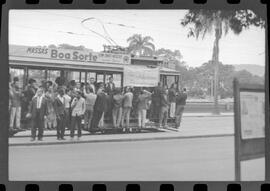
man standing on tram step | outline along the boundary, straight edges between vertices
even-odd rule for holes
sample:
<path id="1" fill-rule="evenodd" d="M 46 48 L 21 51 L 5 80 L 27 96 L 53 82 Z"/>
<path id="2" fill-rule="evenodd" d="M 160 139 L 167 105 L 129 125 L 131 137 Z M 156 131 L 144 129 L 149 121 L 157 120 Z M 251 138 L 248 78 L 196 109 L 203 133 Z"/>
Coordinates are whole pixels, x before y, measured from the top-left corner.
<path id="1" fill-rule="evenodd" d="M 170 103 L 170 105 L 169 114 L 170 118 L 175 118 L 176 102 L 176 98 L 177 84 L 175 83 L 173 83 L 170 88 L 168 94 L 168 99 Z"/>
<path id="2" fill-rule="evenodd" d="M 26 118 L 26 114 L 29 113 L 29 109 L 32 99 L 36 93 L 36 80 L 35 80 L 31 78 L 28 80 L 28 84 L 25 88 L 23 92 L 23 97 L 21 105 L 22 106 L 21 111 L 21 117 L 23 120 L 23 122 L 24 128 L 28 128 L 31 127 L 31 120 L 29 120 Z"/>
<path id="3" fill-rule="evenodd" d="M 81 132 L 81 128 L 82 124 L 81 123 L 82 119 L 84 116 L 85 111 L 86 107 L 85 104 L 85 100 L 82 96 L 82 93 L 79 91 L 78 90 L 76 96 L 73 100 L 71 104 L 72 113 L 71 116 L 71 125 L 70 136 L 72 140 L 74 136 L 74 132 L 76 125 L 78 129 L 78 141 L 80 138 L 82 133 Z"/>
<path id="4" fill-rule="evenodd" d="M 107 92 L 109 100 L 108 98 L 108 106 L 107 113 L 104 115 L 108 117 L 110 122 L 112 122 L 112 118 L 113 102 L 113 96 L 115 92 L 115 85 L 113 81 L 114 80 L 112 76 L 110 78 L 109 76 L 109 81 L 106 85 L 106 87 L 105 91 Z"/>
<path id="5" fill-rule="evenodd" d="M 182 119 L 182 115 L 183 115 L 184 108 L 186 104 L 187 95 L 186 88 L 183 88 L 182 92 L 179 92 L 177 96 L 176 97 L 176 113 L 175 111 L 176 118 L 175 127 L 176 129 L 180 128 L 181 123 Z"/>
<path id="6" fill-rule="evenodd" d="M 54 106 L 57 119 L 57 140 L 65 140 L 64 136 L 65 130 L 65 118 L 66 120 L 65 113 L 65 106 L 64 89 L 62 88 L 58 90 L 58 94 L 54 102 Z"/>
<path id="7" fill-rule="evenodd" d="M 90 88 L 92 88 L 94 94 L 96 94 L 96 89 L 95 80 L 92 76 L 90 79 L 90 85 L 89 83 Z"/>
<path id="8" fill-rule="evenodd" d="M 36 131 L 38 128 L 38 140 L 41 141 L 42 141 L 43 136 L 44 120 L 48 114 L 47 106 L 47 102 L 43 95 L 43 89 L 41 88 L 39 88 L 36 93 L 36 95 L 30 103 L 29 112 L 27 115 L 32 121 L 32 127 L 31 134 L 32 138 L 31 141 L 34 141 L 36 138 Z"/>
<path id="9" fill-rule="evenodd" d="M 161 93 L 160 108 L 159 123 L 159 127 L 162 128 L 162 124 L 164 128 L 167 128 L 168 111 L 169 106 L 168 95 L 167 91 L 164 89 Z"/>
<path id="10" fill-rule="evenodd" d="M 123 98 L 123 94 L 122 96 L 121 90 L 120 88 L 116 88 L 115 91 L 115 95 L 113 97 L 113 108 L 112 112 L 113 120 L 113 127 L 115 128 L 119 128 L 120 126 L 122 114 Z"/>
<path id="11" fill-rule="evenodd" d="M 71 116 L 71 112 L 70 107 L 72 98 L 71 97 L 71 90 L 69 89 L 65 89 L 65 93 L 63 97 L 65 98 L 65 127 L 70 130 Z"/>
<path id="12" fill-rule="evenodd" d="M 123 103 L 123 111 L 121 123 L 122 128 L 124 128 L 123 131 L 124 131 L 129 128 L 130 112 L 131 112 L 133 97 L 133 92 L 132 94 L 131 89 L 130 87 L 126 87 L 126 93 L 124 94 Z M 126 120 L 126 126 L 124 123 Z"/>
<path id="13" fill-rule="evenodd" d="M 161 93 L 163 89 L 161 83 L 162 82 L 158 82 L 158 86 L 154 88 L 154 90 L 152 96 L 151 113 L 151 117 L 154 122 L 157 123 L 159 122 L 159 118 L 160 106 Z"/>
<path id="14" fill-rule="evenodd" d="M 104 88 L 105 87 L 101 86 L 98 91 L 97 97 L 95 102 L 94 107 L 93 117 L 91 121 L 91 129 L 97 129 L 100 121 L 104 112 L 106 112 L 107 108 L 107 96 L 105 92 L 104 93 Z"/>
<path id="15" fill-rule="evenodd" d="M 11 105 L 10 116 L 10 130 L 13 130 L 14 124 L 15 121 L 15 128 L 19 130 L 20 130 L 21 120 L 21 102 L 22 94 L 19 88 L 19 79 L 18 77 L 14 77 L 13 82 L 11 85 L 10 90 L 9 88 L 10 94 Z"/>
<path id="16" fill-rule="evenodd" d="M 90 85 L 89 87 L 85 87 L 84 92 L 85 100 L 86 104 L 86 108 L 84 120 L 84 124 L 85 130 L 90 130 L 91 121 L 93 116 L 93 110 L 97 95 L 93 92 L 93 90 Z"/>
<path id="17" fill-rule="evenodd" d="M 137 105 L 138 113 L 138 126 L 141 130 L 141 128 L 145 128 L 146 117 L 147 107 L 147 103 L 150 98 L 151 100 L 151 93 L 146 90 L 144 90 L 142 89 L 140 94 L 138 98 L 138 107 Z"/>

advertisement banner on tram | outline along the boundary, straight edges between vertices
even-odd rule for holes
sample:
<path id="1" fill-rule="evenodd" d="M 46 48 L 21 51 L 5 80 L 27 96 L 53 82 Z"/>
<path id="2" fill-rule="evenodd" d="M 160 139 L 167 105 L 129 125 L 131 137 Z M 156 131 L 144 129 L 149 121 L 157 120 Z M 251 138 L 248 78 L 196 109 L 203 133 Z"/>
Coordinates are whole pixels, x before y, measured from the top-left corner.
<path id="1" fill-rule="evenodd" d="M 28 57 L 38 58 L 49 59 L 65 60 L 70 61 L 91 62 L 111 63 L 122 64 L 130 64 L 130 55 L 126 54 L 117 54 L 100 52 L 96 52 L 84 50 L 61 49 L 59 48 L 37 47 L 32 47 L 17 45 L 10 45 L 9 48 L 9 56 Z"/>
<path id="2" fill-rule="evenodd" d="M 124 66 L 124 86 L 141 87 L 154 87 L 158 85 L 160 73 L 159 70 L 159 68 L 150 68 L 142 66 Z"/>

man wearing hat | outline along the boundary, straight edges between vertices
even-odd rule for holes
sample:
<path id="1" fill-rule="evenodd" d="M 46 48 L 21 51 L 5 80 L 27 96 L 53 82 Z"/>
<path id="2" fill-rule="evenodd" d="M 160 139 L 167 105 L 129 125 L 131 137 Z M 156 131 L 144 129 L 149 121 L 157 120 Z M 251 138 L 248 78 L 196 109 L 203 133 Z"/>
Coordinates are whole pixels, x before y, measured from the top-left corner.
<path id="1" fill-rule="evenodd" d="M 54 101 L 54 106 L 57 119 L 57 139 L 60 140 L 64 140 L 65 126 L 65 104 L 64 89 L 62 88 L 58 90 L 58 94 L 55 100 Z"/>
<path id="2" fill-rule="evenodd" d="M 43 136 L 44 120 L 48 114 L 47 106 L 47 102 L 43 95 L 43 89 L 41 88 L 39 88 L 36 93 L 36 95 L 33 99 L 30 104 L 28 116 L 32 121 L 32 127 L 31 134 L 32 138 L 31 141 L 34 141 L 36 138 L 36 131 L 38 128 L 38 140 L 41 141 L 42 141 Z"/>

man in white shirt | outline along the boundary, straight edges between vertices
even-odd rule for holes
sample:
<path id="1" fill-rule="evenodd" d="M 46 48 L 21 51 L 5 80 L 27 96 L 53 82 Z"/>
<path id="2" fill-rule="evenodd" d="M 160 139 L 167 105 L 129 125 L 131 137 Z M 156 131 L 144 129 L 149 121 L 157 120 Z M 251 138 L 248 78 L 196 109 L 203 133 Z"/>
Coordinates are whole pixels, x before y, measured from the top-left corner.
<path id="1" fill-rule="evenodd" d="M 65 104 L 64 91 L 63 89 L 59 89 L 57 97 L 54 102 L 54 106 L 57 119 L 57 139 L 60 140 L 64 140 L 65 126 L 64 119 L 65 121 Z"/>
<path id="2" fill-rule="evenodd" d="M 41 141 L 42 141 L 43 136 L 44 120 L 47 117 L 48 113 L 47 103 L 46 98 L 43 97 L 43 89 L 41 88 L 39 88 L 36 93 L 36 95 L 30 103 L 29 112 L 27 115 L 28 116 L 32 119 L 32 124 L 31 137 L 32 137 L 31 141 L 34 141 L 36 137 L 36 131 L 38 128 L 38 140 Z"/>
<path id="3" fill-rule="evenodd" d="M 90 129 L 90 127 L 93 114 L 94 106 L 97 95 L 93 93 L 93 89 L 91 87 L 89 88 L 84 89 L 84 94 L 85 98 L 86 108 L 84 122 L 85 129 L 91 130 Z"/>
<path id="4" fill-rule="evenodd" d="M 84 116 L 85 111 L 86 107 L 85 104 L 85 100 L 82 96 L 82 93 L 79 91 L 77 91 L 77 95 L 76 96 L 73 100 L 71 104 L 72 111 L 71 114 L 71 129 L 70 136 L 72 140 L 74 136 L 75 125 L 78 129 L 78 140 L 81 136 L 81 123 L 82 119 Z"/>
<path id="5" fill-rule="evenodd" d="M 93 93 L 96 93 L 95 83 L 95 79 L 94 78 L 90 78 L 90 85 L 89 83 L 90 87 L 91 89 L 92 87 Z"/>
<path id="6" fill-rule="evenodd" d="M 68 129 L 70 129 L 71 115 L 70 104 L 71 106 L 71 91 L 70 89 L 66 89 L 65 92 L 64 96 L 63 96 L 65 99 L 65 127 Z"/>

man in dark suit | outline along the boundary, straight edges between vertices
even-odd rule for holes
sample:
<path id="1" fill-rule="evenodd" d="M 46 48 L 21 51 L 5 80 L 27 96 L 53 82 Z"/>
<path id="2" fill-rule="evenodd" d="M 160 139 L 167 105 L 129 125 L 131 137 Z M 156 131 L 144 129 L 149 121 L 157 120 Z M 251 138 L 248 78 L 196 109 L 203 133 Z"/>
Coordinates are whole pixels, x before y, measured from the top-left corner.
<path id="1" fill-rule="evenodd" d="M 58 92 L 58 96 L 56 98 L 54 102 L 54 107 L 57 119 L 57 139 L 60 140 L 66 140 L 64 139 L 65 127 L 65 103 L 64 90 L 62 87 Z"/>
<path id="2" fill-rule="evenodd" d="M 36 95 L 32 100 L 30 104 L 29 114 L 31 118 L 32 123 L 32 127 L 31 134 L 32 138 L 31 141 L 34 141 L 36 138 L 36 131 L 38 128 L 38 140 L 41 141 L 42 141 L 43 136 L 44 120 L 48 114 L 47 102 L 45 97 L 43 95 L 43 89 L 41 88 L 39 88 L 36 93 Z"/>
<path id="3" fill-rule="evenodd" d="M 113 77 L 111 77 L 113 76 L 109 77 L 109 81 L 106 85 L 106 89 L 105 90 L 108 95 L 108 99 L 107 101 L 108 105 L 107 107 L 107 111 L 105 115 L 106 118 L 109 119 L 110 122 L 114 121 L 112 119 L 113 102 L 113 96 L 115 92 L 115 85 L 113 81 Z"/>
<path id="4" fill-rule="evenodd" d="M 175 116 L 176 114 L 175 127 L 177 129 L 179 129 L 181 124 L 182 118 L 182 117 L 186 103 L 187 97 L 186 87 L 185 89 L 184 87 L 181 93 L 180 91 L 176 97 L 176 109 Z"/>
<path id="5" fill-rule="evenodd" d="M 98 126 L 100 120 L 104 112 L 106 112 L 107 108 L 107 96 L 104 91 L 103 87 L 101 87 L 99 91 L 100 91 L 97 95 L 96 102 L 95 100 L 94 108 L 93 117 L 91 121 L 91 128 L 96 129 Z"/>
<path id="6" fill-rule="evenodd" d="M 113 76 L 109 77 L 109 81 L 106 85 L 106 91 L 108 94 L 109 95 L 113 95 L 115 90 L 115 85 L 113 81 L 113 77 L 111 77 Z"/>

